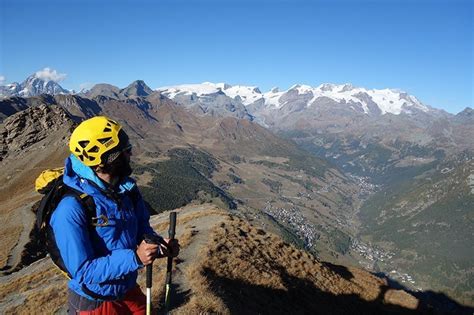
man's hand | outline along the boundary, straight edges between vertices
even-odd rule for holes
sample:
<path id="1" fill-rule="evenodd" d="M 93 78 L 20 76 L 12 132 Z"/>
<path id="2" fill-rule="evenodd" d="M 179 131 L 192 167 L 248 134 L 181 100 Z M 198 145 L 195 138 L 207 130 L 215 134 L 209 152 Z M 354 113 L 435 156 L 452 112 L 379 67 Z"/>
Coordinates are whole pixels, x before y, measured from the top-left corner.
<path id="1" fill-rule="evenodd" d="M 180 249 L 180 247 L 179 243 L 177 239 L 173 239 L 171 240 L 166 238 L 164 239 L 168 246 L 167 248 L 164 244 L 160 244 L 161 255 L 163 255 L 165 257 L 177 257 L 179 253 Z"/>
<path id="2" fill-rule="evenodd" d="M 136 250 L 136 254 L 144 266 L 151 264 L 156 257 L 157 257 L 159 253 L 159 249 L 160 245 L 156 244 L 151 244 L 147 243 L 143 240 Z"/>

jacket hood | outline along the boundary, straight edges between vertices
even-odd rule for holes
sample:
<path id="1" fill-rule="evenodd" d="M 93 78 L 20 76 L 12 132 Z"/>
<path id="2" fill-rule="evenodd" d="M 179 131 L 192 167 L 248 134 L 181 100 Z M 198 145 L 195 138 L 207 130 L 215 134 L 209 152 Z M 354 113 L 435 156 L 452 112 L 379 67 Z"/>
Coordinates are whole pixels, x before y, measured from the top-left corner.
<path id="1" fill-rule="evenodd" d="M 63 178 L 65 184 L 73 188 L 88 194 L 91 194 L 100 190 L 106 191 L 110 189 L 106 185 L 96 174 L 92 169 L 81 162 L 78 158 L 72 154 L 65 160 L 65 168 Z M 136 182 L 128 176 L 119 184 L 118 193 L 124 193 L 135 188 Z"/>

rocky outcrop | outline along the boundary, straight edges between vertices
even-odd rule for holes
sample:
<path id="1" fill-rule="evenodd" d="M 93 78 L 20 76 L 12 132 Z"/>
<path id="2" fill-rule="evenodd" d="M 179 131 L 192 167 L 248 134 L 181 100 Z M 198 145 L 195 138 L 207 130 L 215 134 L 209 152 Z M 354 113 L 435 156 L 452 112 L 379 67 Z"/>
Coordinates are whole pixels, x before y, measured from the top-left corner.
<path id="1" fill-rule="evenodd" d="M 0 162 L 7 156 L 25 149 L 46 138 L 51 133 L 60 129 L 71 129 L 74 123 L 65 110 L 57 106 L 40 105 L 36 107 L 31 107 L 23 111 L 21 111 L 5 119 L 0 126 Z"/>
<path id="2" fill-rule="evenodd" d="M 71 117 L 79 119 L 88 118 L 95 116 L 100 114 L 102 110 L 100 106 L 97 101 L 86 98 L 76 95 L 55 95 L 52 104 L 56 104 L 62 106 L 67 112 Z"/>

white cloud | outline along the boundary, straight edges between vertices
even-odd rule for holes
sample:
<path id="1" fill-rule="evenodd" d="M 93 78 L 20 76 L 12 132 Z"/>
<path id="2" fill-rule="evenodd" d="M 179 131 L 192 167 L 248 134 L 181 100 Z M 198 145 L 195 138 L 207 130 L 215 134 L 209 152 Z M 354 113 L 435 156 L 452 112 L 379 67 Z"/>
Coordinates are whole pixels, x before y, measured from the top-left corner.
<path id="1" fill-rule="evenodd" d="M 94 83 L 88 82 L 84 82 L 79 85 L 79 89 L 80 91 L 84 90 L 88 90 L 92 88 L 94 85 Z"/>
<path id="2" fill-rule="evenodd" d="M 3 85 L 5 83 L 6 79 L 6 77 L 2 75 L 0 75 L 0 85 Z"/>
<path id="3" fill-rule="evenodd" d="M 35 76 L 43 80 L 49 80 L 57 82 L 59 82 L 63 81 L 66 77 L 68 75 L 58 73 L 57 71 L 48 67 L 45 68 L 35 73 Z"/>

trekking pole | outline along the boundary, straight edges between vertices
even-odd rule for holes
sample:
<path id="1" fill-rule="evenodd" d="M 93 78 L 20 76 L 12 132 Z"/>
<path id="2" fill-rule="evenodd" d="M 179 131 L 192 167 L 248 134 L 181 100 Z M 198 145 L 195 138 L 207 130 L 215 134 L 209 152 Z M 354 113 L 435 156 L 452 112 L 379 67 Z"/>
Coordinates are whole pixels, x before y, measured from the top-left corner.
<path id="1" fill-rule="evenodd" d="M 152 263 L 146 266 L 146 315 L 151 315 L 152 306 L 151 299 L 152 278 L 153 262 Z M 162 238 L 156 235 L 152 234 L 145 234 L 144 237 L 145 242 L 149 244 L 166 244 Z"/>
<path id="2" fill-rule="evenodd" d="M 146 266 L 146 315 L 151 315 L 151 307 L 152 309 L 151 301 L 151 297 L 152 277 L 152 263 Z"/>
<path id="3" fill-rule="evenodd" d="M 166 286 L 165 297 L 165 313 L 168 314 L 170 306 L 171 298 L 171 287 L 172 269 L 173 257 L 168 257 L 167 262 Z M 173 240 L 175 236 L 176 218 L 176 212 L 172 212 L 170 213 L 170 217 L 169 238 L 171 240 Z"/>

